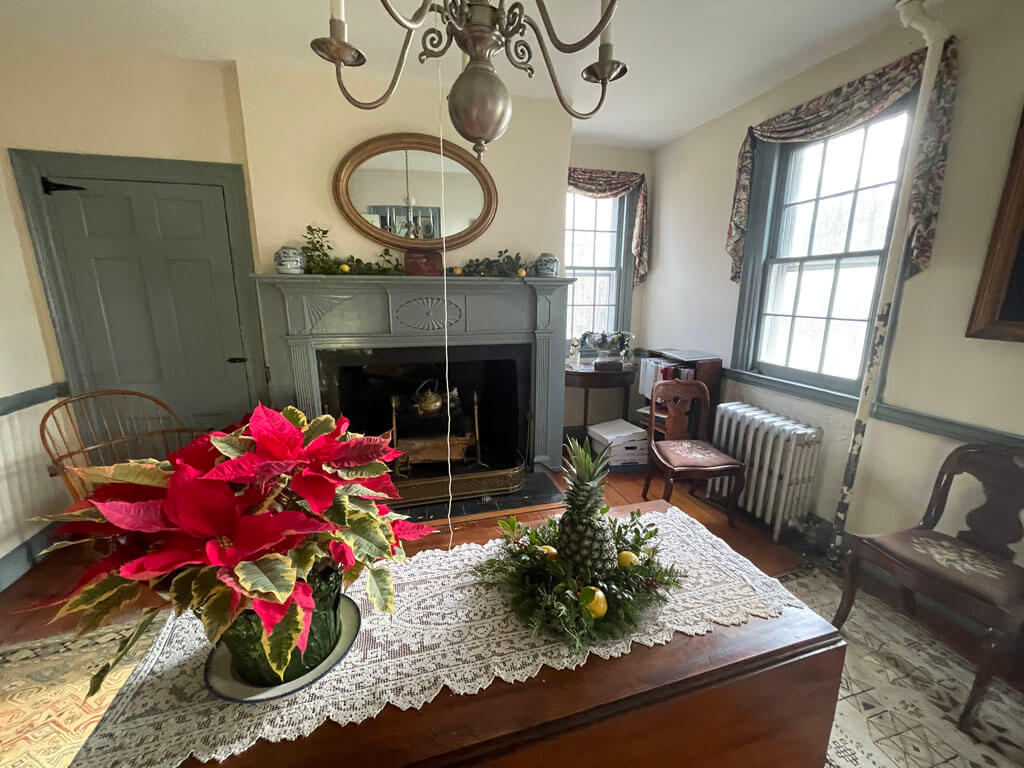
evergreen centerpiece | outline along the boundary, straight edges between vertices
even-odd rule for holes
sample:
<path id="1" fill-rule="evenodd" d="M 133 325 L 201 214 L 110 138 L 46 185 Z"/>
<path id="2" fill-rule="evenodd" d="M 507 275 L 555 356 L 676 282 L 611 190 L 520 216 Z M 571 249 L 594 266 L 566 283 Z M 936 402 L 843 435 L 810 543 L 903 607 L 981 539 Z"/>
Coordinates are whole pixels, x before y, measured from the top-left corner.
<path id="1" fill-rule="evenodd" d="M 377 610 L 391 611 L 394 597 L 391 574 L 380 562 L 405 558 L 401 542 L 418 538 L 432 531 L 392 512 L 384 502 L 398 496 L 385 463 L 402 454 L 390 447 L 390 436 L 364 436 L 348 431 L 349 421 L 324 415 L 310 421 L 295 407 L 280 412 L 259 405 L 245 425 L 231 432 L 206 433 L 163 461 L 146 459 L 102 467 L 74 468 L 77 474 L 97 487 L 91 496 L 56 517 L 62 524 L 56 533 L 68 536 L 50 549 L 99 540 L 105 556 L 90 567 L 63 599 L 57 616 L 80 613 L 79 634 L 88 632 L 143 604 L 152 606 L 156 596 L 172 605 L 177 615 L 191 609 L 199 616 L 211 644 L 223 640 L 232 653 L 232 668 L 245 682 L 264 686 L 296 679 L 328 657 L 340 635 L 337 608 L 340 592 L 365 571 L 368 597 Z M 111 661 L 92 678 L 90 696 L 152 621 L 159 609 L 148 606 Z"/>
<path id="2" fill-rule="evenodd" d="M 657 557 L 657 528 L 636 511 L 625 519 L 609 519 L 603 499 L 603 483 L 609 468 L 609 448 L 593 457 L 588 440 L 581 444 L 571 438 L 567 446 L 565 512 L 560 519 L 550 519 L 534 530 L 511 517 L 499 523 L 504 543 L 500 554 L 476 567 L 481 583 L 499 589 L 508 596 L 512 610 L 530 629 L 556 634 L 576 650 L 635 631 L 641 621 L 667 600 L 667 590 L 679 586 L 681 575 L 674 566 L 662 564 Z"/>

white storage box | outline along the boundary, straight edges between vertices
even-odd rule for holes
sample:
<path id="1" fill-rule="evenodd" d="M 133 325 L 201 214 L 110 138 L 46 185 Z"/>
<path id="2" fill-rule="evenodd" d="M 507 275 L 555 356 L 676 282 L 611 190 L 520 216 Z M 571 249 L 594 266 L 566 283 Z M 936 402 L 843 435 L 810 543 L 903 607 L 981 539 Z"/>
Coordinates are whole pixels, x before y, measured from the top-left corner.
<path id="1" fill-rule="evenodd" d="M 635 467 L 647 465 L 647 434 L 645 430 L 626 421 L 620 419 L 590 426 L 586 429 L 595 451 L 601 451 L 611 444 L 611 464 L 612 468 L 630 466 Z"/>

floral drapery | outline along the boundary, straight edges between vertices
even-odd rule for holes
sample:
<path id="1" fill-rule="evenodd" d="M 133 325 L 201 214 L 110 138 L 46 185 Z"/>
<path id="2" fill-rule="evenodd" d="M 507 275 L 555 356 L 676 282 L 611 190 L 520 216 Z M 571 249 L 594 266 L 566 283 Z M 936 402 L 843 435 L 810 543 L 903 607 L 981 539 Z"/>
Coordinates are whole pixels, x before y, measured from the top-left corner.
<path id="1" fill-rule="evenodd" d="M 647 277 L 649 261 L 649 224 L 647 199 L 648 195 L 645 175 L 641 173 L 593 169 L 575 168 L 570 167 L 568 173 L 568 185 L 574 191 L 595 198 L 614 198 L 623 196 L 635 190 L 637 191 L 637 201 L 631 247 L 633 258 L 633 286 L 643 283 Z"/>
<path id="2" fill-rule="evenodd" d="M 748 222 L 748 210 L 755 140 L 781 143 L 822 139 L 855 127 L 880 114 L 920 84 L 927 49 L 920 49 L 871 73 L 749 128 L 739 154 L 737 176 L 726 249 L 731 261 L 731 280 L 739 282 L 742 270 L 743 251 Z M 929 103 L 926 121 L 914 173 L 910 211 L 910 252 L 909 274 L 913 275 L 927 268 L 930 260 L 945 170 L 947 147 L 958 80 L 958 47 L 956 37 L 946 40 L 936 81 Z"/>

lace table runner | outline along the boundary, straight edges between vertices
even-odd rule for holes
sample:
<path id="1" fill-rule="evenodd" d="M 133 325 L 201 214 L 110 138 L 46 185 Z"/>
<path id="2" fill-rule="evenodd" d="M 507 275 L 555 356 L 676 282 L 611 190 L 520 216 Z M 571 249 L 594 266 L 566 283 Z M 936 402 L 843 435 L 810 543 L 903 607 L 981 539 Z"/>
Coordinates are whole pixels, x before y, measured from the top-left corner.
<path id="1" fill-rule="evenodd" d="M 588 654 L 571 652 L 560 640 L 530 634 L 491 592 L 475 584 L 473 566 L 498 552 L 499 540 L 482 545 L 464 543 L 450 550 L 426 550 L 391 568 L 397 597 L 393 614 L 376 613 L 368 604 L 361 580 L 349 590 L 362 611 L 362 628 L 348 656 L 325 677 L 293 696 L 261 704 L 230 703 L 211 694 L 204 685 L 204 665 L 210 649 L 197 618 L 189 614 L 167 622 L 145 659 L 137 667 L 73 762 L 73 767 L 171 768 L 193 755 L 202 760 L 223 759 L 246 750 L 258 740 L 280 741 L 306 736 L 328 719 L 343 725 L 375 717 L 388 703 L 402 709 L 423 707 L 445 687 L 457 694 L 475 694 L 498 678 L 511 683 L 529 680 L 545 665 L 555 669 L 574 668 L 584 664 Z M 713 624 L 740 625 L 752 617 L 779 617 L 784 606 L 804 606 L 776 580 L 767 576 L 675 506 L 664 513 L 651 513 L 660 531 L 661 559 L 675 563 L 686 575 L 657 620 L 631 637 L 594 648 L 589 652 L 605 659 L 627 654 L 633 642 L 649 646 L 667 643 L 676 631 L 693 636 L 710 632 Z"/>

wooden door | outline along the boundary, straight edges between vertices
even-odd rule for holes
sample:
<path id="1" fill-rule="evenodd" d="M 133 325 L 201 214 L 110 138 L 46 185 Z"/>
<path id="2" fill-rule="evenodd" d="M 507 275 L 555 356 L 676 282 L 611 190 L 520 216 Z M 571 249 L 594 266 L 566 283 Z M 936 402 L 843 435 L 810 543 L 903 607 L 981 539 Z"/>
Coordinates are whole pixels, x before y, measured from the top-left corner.
<path id="1" fill-rule="evenodd" d="M 222 187 L 209 185 L 62 177 L 49 177 L 48 183 L 58 186 L 45 198 L 70 282 L 69 306 L 53 310 L 69 312 L 78 329 L 91 386 L 97 389 L 120 388 L 145 392 L 166 401 L 191 427 L 219 428 L 239 419 L 251 406 Z"/>

